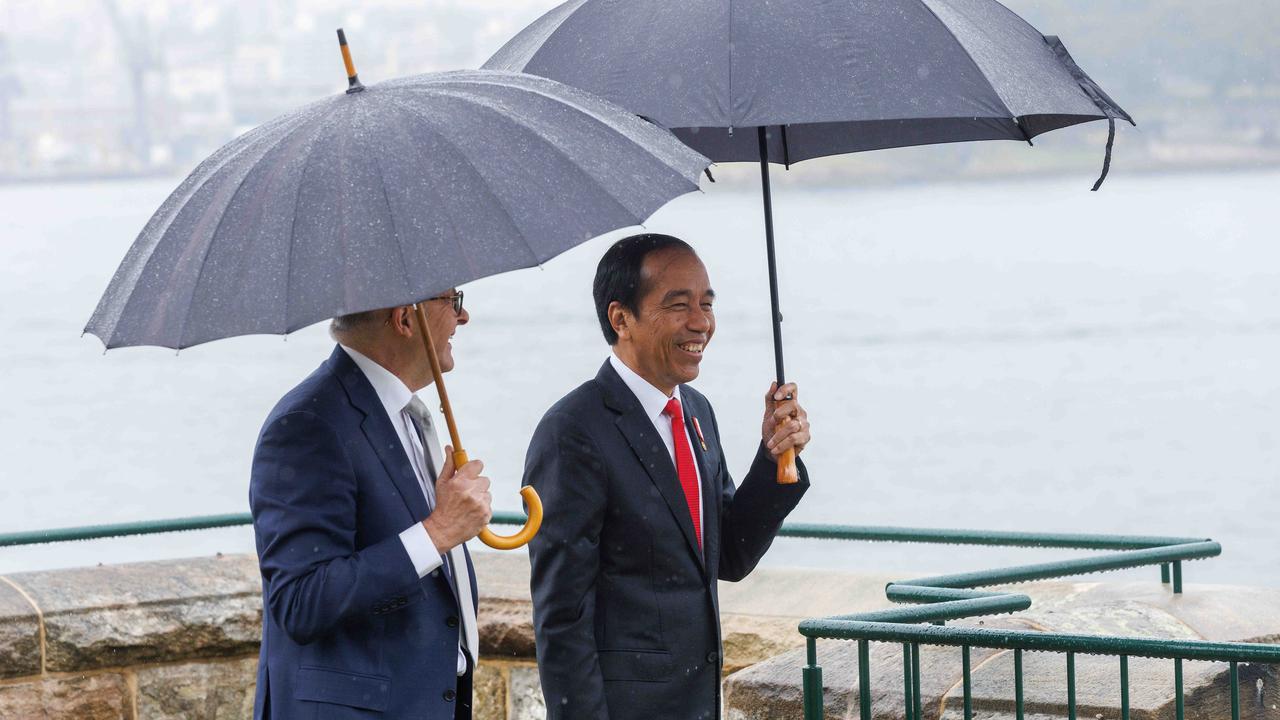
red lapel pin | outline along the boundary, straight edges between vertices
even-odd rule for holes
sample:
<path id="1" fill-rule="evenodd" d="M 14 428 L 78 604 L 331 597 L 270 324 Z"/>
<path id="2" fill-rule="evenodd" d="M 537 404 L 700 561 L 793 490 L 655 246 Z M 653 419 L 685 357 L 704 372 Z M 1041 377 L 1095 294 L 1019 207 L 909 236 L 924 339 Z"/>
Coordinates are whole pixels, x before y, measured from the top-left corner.
<path id="1" fill-rule="evenodd" d="M 696 417 L 692 417 L 692 422 L 701 445 L 704 452 L 709 451 L 698 420 Z"/>

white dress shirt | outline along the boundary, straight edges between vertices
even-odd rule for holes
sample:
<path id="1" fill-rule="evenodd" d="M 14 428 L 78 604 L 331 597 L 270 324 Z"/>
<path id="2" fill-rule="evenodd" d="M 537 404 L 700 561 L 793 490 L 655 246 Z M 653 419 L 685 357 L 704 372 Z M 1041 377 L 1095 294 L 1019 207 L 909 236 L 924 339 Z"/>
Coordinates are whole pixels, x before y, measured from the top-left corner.
<path id="1" fill-rule="evenodd" d="M 675 397 L 680 403 L 683 415 L 689 418 L 689 411 L 680 395 L 680 387 L 676 385 L 672 396 L 668 396 L 630 368 L 615 354 L 611 354 L 609 358 L 610 363 L 637 399 L 663 441 L 673 466 L 677 468 L 671 418 L 665 414 L 665 408 L 671 397 Z M 699 525 L 701 526 L 705 517 L 701 473 L 695 458 L 694 466 L 697 477 L 699 514 Z M 684 431 L 692 453 L 693 443 L 686 425 Z"/>
<path id="2" fill-rule="evenodd" d="M 372 386 L 397 433 L 429 507 L 435 507 L 434 478 L 428 478 L 428 472 L 424 465 L 424 448 L 410 416 L 405 410 L 415 395 L 398 377 L 376 362 L 353 349 L 342 344 L 343 349 L 361 370 Z M 450 552 L 455 585 L 458 589 L 463 628 L 460 638 L 457 672 L 460 676 L 466 669 L 465 645 L 476 646 L 476 620 L 471 602 L 470 577 L 462 548 L 461 544 Z M 444 561 L 422 524 L 418 522 L 402 531 L 399 537 L 420 579 L 443 566 Z M 443 466 L 443 454 L 431 432 L 428 443 L 432 461 L 438 472 Z"/>

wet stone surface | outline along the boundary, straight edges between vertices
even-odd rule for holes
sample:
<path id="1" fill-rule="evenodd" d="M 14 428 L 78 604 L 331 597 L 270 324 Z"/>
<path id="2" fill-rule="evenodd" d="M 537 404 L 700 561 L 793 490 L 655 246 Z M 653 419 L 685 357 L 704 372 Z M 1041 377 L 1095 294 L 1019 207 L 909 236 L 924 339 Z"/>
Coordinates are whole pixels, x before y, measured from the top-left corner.
<path id="1" fill-rule="evenodd" d="M 1015 615 L 956 623 L 981 627 L 1166 638 L 1273 642 L 1280 630 L 1280 590 L 1218 586 L 1193 586 L 1181 596 L 1156 583 L 1041 583 L 1015 586 L 1034 600 L 1031 610 Z M 805 658 L 803 651 L 791 651 L 729 676 L 726 682 L 726 712 L 729 719 L 798 717 L 801 713 L 800 680 Z M 923 718 L 963 719 L 963 690 L 960 648 L 921 646 L 921 689 Z M 996 651 L 971 648 L 971 693 L 975 717 L 996 719 L 1014 718 L 1015 680 L 1012 651 Z M 1119 718 L 1121 701 L 1119 659 L 1114 656 L 1078 655 L 1075 660 L 1077 717 L 1094 720 Z M 827 718 L 859 717 L 857 642 L 823 640 L 818 643 Z M 1023 658 L 1026 717 L 1067 718 L 1066 661 L 1064 654 L 1025 652 Z M 1129 658 L 1130 717 L 1135 720 L 1172 718 L 1174 710 L 1173 660 Z M 1187 718 L 1207 720 L 1230 717 L 1230 683 L 1227 663 L 1183 662 Z M 897 644 L 871 643 L 871 675 L 872 710 L 876 719 L 905 717 L 902 646 Z M 1242 718 L 1280 719 L 1280 667 L 1240 664 Z"/>
<path id="2" fill-rule="evenodd" d="M 247 658 L 228 662 L 171 665 L 141 668 L 137 672 L 137 693 L 138 717 L 150 720 L 235 720 L 252 717 L 256 680 L 257 658 Z"/>
<path id="3" fill-rule="evenodd" d="M 81 677 L 55 678 L 0 686 L 0 718 L 18 720 L 133 720 L 133 712 L 127 680 L 123 674 L 107 673 Z"/>
<path id="4" fill-rule="evenodd" d="M 171 662 L 187 659 L 249 655 L 257 651 L 261 625 L 260 581 L 255 559 L 246 555 L 143 563 L 12 575 L 10 579 L 24 589 L 44 612 L 46 640 L 46 669 L 50 672 L 69 672 L 123 666 L 146 662 Z"/>
<path id="5" fill-rule="evenodd" d="M 40 672 L 39 619 L 32 605 L 7 583 L 0 582 L 0 679 L 36 674 Z"/>

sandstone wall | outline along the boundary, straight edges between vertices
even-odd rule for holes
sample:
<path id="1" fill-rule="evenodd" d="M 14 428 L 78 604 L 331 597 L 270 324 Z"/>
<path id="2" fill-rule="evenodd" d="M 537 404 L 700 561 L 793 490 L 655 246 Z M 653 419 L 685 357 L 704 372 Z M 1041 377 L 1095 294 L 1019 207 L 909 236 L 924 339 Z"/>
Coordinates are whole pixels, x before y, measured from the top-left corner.
<path id="1" fill-rule="evenodd" d="M 15 574 L 0 578 L 0 720 L 70 719 L 83 720 L 223 720 L 251 717 L 261 618 L 260 579 L 254 557 L 236 555 Z M 476 553 L 477 573 L 481 591 L 480 629 L 482 661 L 476 675 L 478 720 L 525 720 L 545 717 L 536 669 L 528 586 L 528 561 L 522 554 Z M 725 613 L 727 670 L 737 670 L 800 645 L 793 616 L 751 619 L 739 613 Z M 742 599 L 728 603 L 749 610 L 752 600 L 737 587 L 726 592 Z"/>
<path id="2" fill-rule="evenodd" d="M 251 717 L 261 616 L 260 582 L 255 558 L 238 555 L 15 574 L 0 578 L 0 720 L 62 719 L 91 720 L 225 720 Z M 795 627 L 802 618 L 885 608 L 885 576 L 771 569 L 758 571 L 742 583 L 721 583 L 727 719 L 798 718 L 802 639 Z M 1036 602 L 1025 614 L 972 621 L 993 626 L 1217 640 L 1280 641 L 1280 590 L 1190 585 L 1181 597 L 1153 580 L 1134 583 L 1037 583 L 1017 586 Z M 480 625 L 482 661 L 477 673 L 477 720 L 528 720 L 545 716 L 536 672 L 526 558 L 522 554 L 480 552 L 475 555 L 481 594 Z M 959 652 L 933 647 L 922 653 L 926 718 L 952 718 L 957 711 Z M 856 717 L 856 654 L 854 643 L 821 643 L 829 717 Z M 975 651 L 975 701 L 983 718 L 1005 718 L 1012 694 L 1007 655 Z M 1079 659 L 1081 717 L 1118 717 L 1114 658 Z M 1031 654 L 1026 663 L 1028 696 L 1040 718 L 1062 717 L 1064 685 L 1061 656 Z M 1133 660 L 1134 718 L 1162 718 L 1170 714 L 1171 678 L 1166 662 Z M 902 717 L 901 648 L 889 645 L 872 646 L 876 718 Z M 1188 718 L 1221 718 L 1225 670 L 1219 663 L 1187 663 Z M 1244 717 L 1280 720 L 1275 668 L 1242 666 Z"/>

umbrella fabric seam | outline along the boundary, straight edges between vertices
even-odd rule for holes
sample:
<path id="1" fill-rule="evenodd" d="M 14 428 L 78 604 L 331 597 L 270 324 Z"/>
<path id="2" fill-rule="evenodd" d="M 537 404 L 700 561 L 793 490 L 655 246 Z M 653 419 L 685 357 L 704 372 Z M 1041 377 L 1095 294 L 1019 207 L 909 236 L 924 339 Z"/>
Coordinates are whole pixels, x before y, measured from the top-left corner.
<path id="1" fill-rule="evenodd" d="M 535 259 L 533 264 L 537 264 L 535 251 L 524 231 L 519 225 L 514 215 L 503 200 L 494 192 L 489 182 L 471 159 L 458 148 L 456 144 L 446 138 L 430 124 L 429 120 L 410 105 L 404 104 L 390 97 L 387 101 L 402 108 L 423 122 L 424 127 L 431 133 L 453 148 L 460 159 L 467 164 L 481 181 L 485 190 L 493 199 L 506 216 L 511 226 Z M 474 276 L 477 270 L 470 258 L 464 253 L 458 254 Z M 454 228 L 456 237 L 456 226 L 451 220 L 451 224 Z M 432 180 L 433 190 L 435 187 L 434 179 Z M 443 197 L 438 191 L 437 197 Z"/>
<path id="2" fill-rule="evenodd" d="M 517 63 L 523 68 L 533 64 L 539 54 L 545 46 L 546 41 L 560 29 L 570 17 L 577 13 L 588 0 L 578 0 L 578 6 L 567 12 L 553 24 L 548 23 L 549 29 L 545 32 L 537 43 L 530 43 L 530 47 L 536 47 L 533 53 L 529 54 Z M 495 53 L 495 57 L 501 55 L 507 44 L 505 44 Z M 481 68 L 486 70 L 493 59 L 492 56 Z M 518 35 L 511 37 L 508 42 L 512 42 L 517 39 Z M 512 63 L 504 62 L 505 67 Z M 555 8 L 549 12 L 554 12 L 559 8 Z M 502 69 L 507 70 L 507 66 Z"/>
<path id="3" fill-rule="evenodd" d="M 217 239 L 218 234 L 232 207 L 249 179 L 257 168 L 256 162 L 240 179 L 231 195 L 223 206 L 217 222 L 206 243 L 201 255 L 200 264 L 195 274 L 190 292 L 187 299 L 187 308 L 177 334 L 177 344 L 181 349 L 192 312 L 195 306 L 193 301 L 200 287 L 201 279 L 210 254 Z M 259 156 L 258 162 L 276 150 L 284 140 L 298 129 L 294 128 L 291 132 L 278 139 Z"/>
<path id="4" fill-rule="evenodd" d="M 727 52 L 728 56 L 727 67 L 727 96 L 729 121 L 728 132 L 732 137 L 734 125 L 734 102 L 733 75 L 734 59 L 733 55 L 734 41 L 733 31 L 734 25 L 733 0 L 727 0 L 728 9 L 727 33 L 728 37 Z"/>
<path id="5" fill-rule="evenodd" d="M 541 137 L 536 128 L 526 122 L 524 117 L 516 113 L 505 115 L 501 113 L 492 105 L 479 98 L 473 98 L 451 93 L 443 93 L 464 101 L 470 102 L 498 116 L 509 118 L 513 124 L 524 129 L 536 137 Z M 556 144 L 546 143 L 550 148 L 599 187 L 599 181 L 589 170 L 578 162 Z M 604 194 L 629 217 L 633 218 L 635 225 L 646 219 L 623 204 L 612 192 L 605 190 Z M 613 132 L 615 136 L 628 142 L 637 147 L 641 147 L 637 142 L 625 133 L 618 132 L 616 128 L 589 115 L 594 120 L 600 125 Z M 675 174 L 680 175 L 679 171 L 666 163 L 659 161 L 662 165 Z"/>
<path id="6" fill-rule="evenodd" d="M 293 285 L 293 267 L 292 262 L 296 240 L 296 231 L 299 206 L 302 195 L 302 189 L 308 177 L 308 172 L 315 155 L 315 148 L 311 147 L 304 162 L 297 189 L 291 218 L 285 263 L 286 272 L 283 317 L 283 328 L 282 335 L 288 335 L 292 330 L 289 316 L 291 292 Z M 324 119 L 317 128 L 316 137 L 312 142 L 318 142 L 321 136 L 333 122 L 338 114 L 334 113 Z"/>
<path id="7" fill-rule="evenodd" d="M 395 221 L 395 214 L 388 195 L 386 181 L 377 149 L 372 149 L 370 153 L 377 171 L 381 191 L 387 211 L 393 237 L 401 262 L 401 267 L 407 291 L 413 292 L 414 284 L 411 278 L 401 235 Z"/>
<path id="8" fill-rule="evenodd" d="M 979 64 L 968 48 L 960 39 L 952 28 L 940 17 L 927 0 L 916 0 L 951 37 L 955 43 L 959 47 L 983 81 L 999 101 L 1007 114 L 1004 116 L 1017 122 L 1017 118 L 1005 99 L 996 88 L 987 74 Z"/>
<path id="9" fill-rule="evenodd" d="M 132 303 L 132 297 L 139 281 L 145 274 L 158 248 L 187 202 L 204 188 L 220 172 L 229 164 L 249 151 L 254 146 L 247 144 L 227 155 L 213 172 L 204 178 L 178 203 L 172 215 L 162 221 L 164 229 L 156 233 L 154 242 L 144 251 L 145 259 L 139 259 L 136 272 L 128 280 L 120 279 L 120 283 L 128 283 L 128 288 L 121 287 L 119 291 L 125 295 L 119 310 L 111 322 L 111 328 L 107 338 L 101 338 L 105 346 L 109 349 L 113 346 L 110 341 Z M 296 113 L 280 120 L 273 128 L 285 125 L 288 120 L 296 118 L 301 119 L 300 114 Z M 118 276 L 129 264 L 129 253 L 122 261 L 116 275 Z M 108 294 L 117 284 L 117 277 L 115 275 L 108 286 Z M 148 234 L 145 225 L 138 237 Z M 194 172 L 199 172 L 201 166 L 197 166 Z"/>
<path id="10" fill-rule="evenodd" d="M 578 88 L 539 76 L 527 76 L 550 83 L 556 83 L 572 91 L 564 94 L 578 97 L 571 97 L 575 102 L 573 108 L 611 129 L 637 147 L 654 154 L 629 134 L 618 131 L 615 124 L 599 113 L 598 108 L 590 107 L 590 103 L 599 103 L 605 105 L 605 110 L 619 110 L 645 123 L 645 129 L 638 132 L 648 132 L 647 125 L 652 125 L 670 134 L 670 129 L 656 123 L 650 122 L 612 102 Z M 662 142 L 669 142 L 675 150 L 676 154 L 685 154 L 706 163 L 695 170 L 686 178 L 696 185 L 696 178 L 702 173 L 702 167 L 711 164 L 710 160 L 675 137 L 663 137 Z M 535 94 L 559 103 L 565 104 L 565 99 L 552 95 L 537 87 L 525 86 L 518 89 Z M 512 86 L 495 83 L 481 79 L 466 81 L 472 84 L 486 84 L 512 89 Z M 681 170 L 664 159 L 662 162 L 678 172 Z M 437 90 L 437 92 L 449 92 L 446 90 Z"/>
<path id="11" fill-rule="evenodd" d="M 187 299 L 187 308 L 175 338 L 175 350 L 184 348 L 183 342 L 192 309 L 191 300 L 195 295 L 200 283 L 200 277 L 203 272 L 204 266 L 223 221 L 231 205 L 248 179 L 256 168 L 257 162 L 278 148 L 281 143 L 306 123 L 300 123 L 273 141 L 263 150 L 254 164 L 247 168 L 244 174 L 237 183 L 235 189 L 222 209 L 217 223 L 212 231 L 201 255 L 200 267 L 198 268 L 192 283 L 192 287 Z M 168 233 L 168 227 L 157 242 L 163 242 Z M 148 266 L 154 254 L 147 261 Z M 145 273 L 145 265 L 142 272 Z M 125 306 L 131 305 L 131 301 Z"/>

